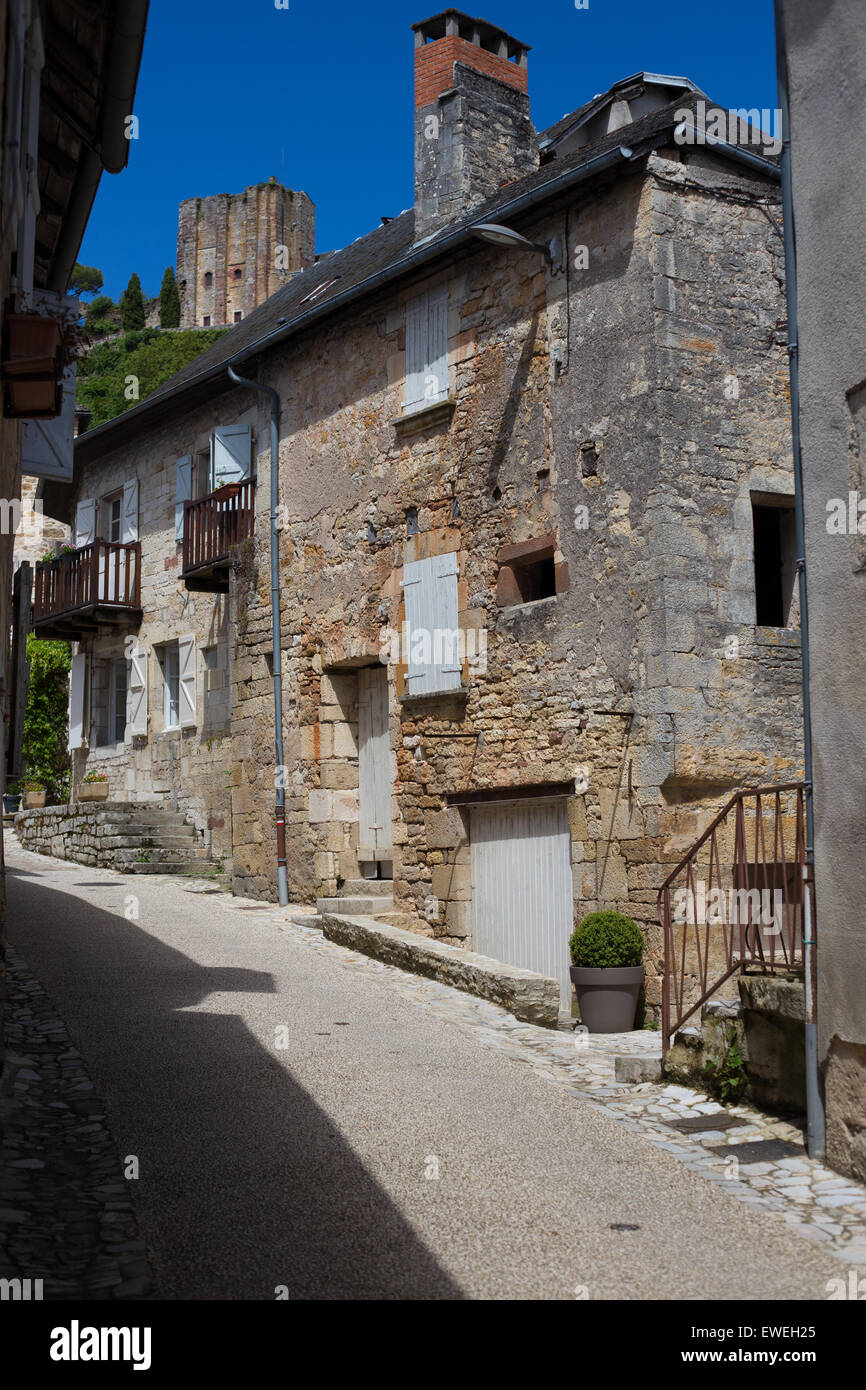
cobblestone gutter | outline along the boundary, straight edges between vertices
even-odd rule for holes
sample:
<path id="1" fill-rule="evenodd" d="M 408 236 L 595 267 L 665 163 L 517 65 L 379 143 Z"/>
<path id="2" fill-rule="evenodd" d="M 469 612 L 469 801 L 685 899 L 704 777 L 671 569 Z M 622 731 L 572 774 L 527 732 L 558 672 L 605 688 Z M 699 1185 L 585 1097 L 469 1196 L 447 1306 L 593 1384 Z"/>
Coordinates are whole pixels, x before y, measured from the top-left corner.
<path id="1" fill-rule="evenodd" d="M 42 1281 L 41 1296 L 48 1300 L 140 1299 L 155 1296 L 153 1277 L 120 1160 L 106 1122 L 104 1103 L 97 1097 L 83 1061 L 44 990 L 13 949 L 8 950 L 6 1063 L 0 1083 L 0 1279 Z M 30 1282 L 30 1298 L 39 1297 L 39 1289 Z"/>

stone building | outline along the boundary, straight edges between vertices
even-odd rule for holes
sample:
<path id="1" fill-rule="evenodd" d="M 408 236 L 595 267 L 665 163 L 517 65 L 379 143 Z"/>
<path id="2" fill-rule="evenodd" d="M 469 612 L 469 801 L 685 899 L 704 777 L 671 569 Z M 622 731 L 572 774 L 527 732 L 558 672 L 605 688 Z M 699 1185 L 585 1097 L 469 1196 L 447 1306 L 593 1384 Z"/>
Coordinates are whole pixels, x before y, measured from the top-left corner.
<path id="1" fill-rule="evenodd" d="M 782 0 L 777 13 L 777 30 L 788 74 L 794 230 L 796 245 L 801 437 L 807 595 L 810 618 L 810 680 L 812 719 L 819 1060 L 826 1083 L 827 1155 L 834 1167 L 866 1181 L 866 963 L 861 878 L 866 855 L 866 801 L 860 776 L 866 762 L 866 341 L 861 306 L 863 225 L 866 185 L 861 156 L 864 128 L 862 99 L 852 100 L 866 76 L 866 13 L 856 0 L 841 0 L 820 10 L 802 0 Z"/>
<path id="2" fill-rule="evenodd" d="M 221 327 L 239 322 L 276 292 L 295 273 L 312 265 L 315 259 L 315 208 L 307 194 L 286 188 L 273 179 L 248 187 L 241 193 L 187 199 L 180 204 L 177 249 L 177 279 L 181 305 L 180 328 Z"/>
<path id="3" fill-rule="evenodd" d="M 793 505 L 777 166 L 753 147 L 684 142 L 682 114 L 702 98 L 689 81 L 637 73 L 537 135 L 529 115 L 527 46 L 495 27 L 450 11 L 416 27 L 415 207 L 294 278 L 212 348 L 145 401 L 78 439 L 74 486 L 47 485 L 46 511 L 89 535 L 114 498 L 141 569 L 140 595 L 113 628 L 79 629 L 75 779 L 94 766 L 108 771 L 114 798 L 172 797 L 230 858 L 238 892 L 275 896 L 274 782 L 285 786 L 289 883 L 293 901 L 350 895 L 375 877 L 404 926 L 557 976 L 568 999 L 567 938 L 575 921 L 597 904 L 627 910 L 646 927 L 649 1006 L 659 1004 L 662 945 L 654 911 L 660 879 L 732 789 L 800 775 L 799 652 L 789 517 Z M 267 399 L 229 381 L 227 364 L 279 392 L 279 608 L 283 650 L 284 766 L 274 767 L 269 574 L 269 465 Z"/>

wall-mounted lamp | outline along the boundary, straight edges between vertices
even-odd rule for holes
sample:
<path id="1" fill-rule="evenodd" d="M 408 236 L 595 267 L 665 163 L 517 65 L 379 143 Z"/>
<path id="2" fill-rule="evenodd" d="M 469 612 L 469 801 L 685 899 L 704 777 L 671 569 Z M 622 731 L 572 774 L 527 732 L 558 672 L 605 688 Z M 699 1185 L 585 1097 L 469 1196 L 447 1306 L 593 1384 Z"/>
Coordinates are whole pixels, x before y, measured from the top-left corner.
<path id="1" fill-rule="evenodd" d="M 562 245 L 561 238 L 555 237 L 546 243 L 533 242 L 518 232 L 501 224 L 483 223 L 475 226 L 470 229 L 475 236 L 494 245 L 519 250 L 530 249 L 543 256 L 552 273 L 562 271 Z"/>

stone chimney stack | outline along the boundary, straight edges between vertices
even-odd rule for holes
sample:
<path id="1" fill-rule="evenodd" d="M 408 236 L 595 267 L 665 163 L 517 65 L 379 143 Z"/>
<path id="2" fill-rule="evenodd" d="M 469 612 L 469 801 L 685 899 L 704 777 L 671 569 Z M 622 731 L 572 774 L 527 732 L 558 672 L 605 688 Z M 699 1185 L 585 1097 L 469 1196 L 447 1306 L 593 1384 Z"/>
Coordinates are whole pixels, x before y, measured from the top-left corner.
<path id="1" fill-rule="evenodd" d="M 505 185 L 538 168 L 537 136 L 530 119 L 527 86 L 527 46 L 493 25 L 451 9 L 413 26 L 415 37 L 415 241 L 423 241 L 452 220 L 458 219 Z"/>

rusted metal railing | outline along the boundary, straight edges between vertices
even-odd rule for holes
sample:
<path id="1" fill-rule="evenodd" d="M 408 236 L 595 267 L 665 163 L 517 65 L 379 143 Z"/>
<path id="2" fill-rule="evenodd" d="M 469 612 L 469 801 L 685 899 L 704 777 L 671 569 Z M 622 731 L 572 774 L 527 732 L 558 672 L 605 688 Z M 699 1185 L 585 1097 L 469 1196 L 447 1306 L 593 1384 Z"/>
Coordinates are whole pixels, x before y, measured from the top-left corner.
<path id="1" fill-rule="evenodd" d="M 136 609 L 140 607 L 140 545 L 138 541 L 123 543 L 96 540 L 89 544 L 61 555 L 49 562 L 36 563 L 33 593 L 33 626 L 82 610 L 103 607 Z"/>
<path id="2" fill-rule="evenodd" d="M 662 994 L 663 1047 L 666 1052 L 676 1031 L 737 973 L 752 970 L 765 973 L 802 969 L 803 956 L 804 867 L 806 863 L 805 785 L 798 782 L 736 793 L 721 810 L 691 850 L 666 879 L 658 894 L 658 916 L 664 940 L 664 972 Z"/>
<path id="3" fill-rule="evenodd" d="M 254 500 L 255 478 L 250 478 L 238 483 L 226 484 L 204 498 L 184 502 L 183 570 L 185 574 L 226 562 L 232 549 L 254 532 Z"/>

